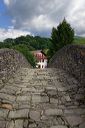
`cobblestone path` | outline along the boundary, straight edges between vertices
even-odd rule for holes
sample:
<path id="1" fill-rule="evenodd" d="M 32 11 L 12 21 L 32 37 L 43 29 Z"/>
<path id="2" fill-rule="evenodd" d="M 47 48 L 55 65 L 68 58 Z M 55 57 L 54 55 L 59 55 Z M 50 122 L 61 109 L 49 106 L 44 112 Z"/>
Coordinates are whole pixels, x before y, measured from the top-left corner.
<path id="1" fill-rule="evenodd" d="M 75 98 L 71 91 L 71 94 L 69 89 L 78 86 L 78 82 L 73 78 L 68 76 L 65 72 L 58 69 L 45 69 L 47 70 L 34 69 L 22 68 L 21 70 L 17 71 L 16 75 L 8 81 L 8 83 L 2 85 L 1 83 L 0 88 L 0 128 L 85 128 L 85 108 L 83 105 L 79 105 L 79 103 L 75 101 Z"/>

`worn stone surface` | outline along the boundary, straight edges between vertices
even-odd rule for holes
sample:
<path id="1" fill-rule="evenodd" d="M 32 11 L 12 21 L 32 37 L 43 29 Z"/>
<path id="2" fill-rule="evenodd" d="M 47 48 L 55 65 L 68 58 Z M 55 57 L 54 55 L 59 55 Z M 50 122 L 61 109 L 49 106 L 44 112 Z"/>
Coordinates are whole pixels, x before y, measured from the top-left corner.
<path id="1" fill-rule="evenodd" d="M 61 49 L 57 52 L 56 53 L 52 58 L 49 63 L 48 67 L 52 68 L 56 67 L 54 68 L 60 68 L 65 70 L 76 78 L 82 83 L 80 84 L 85 84 L 85 45 L 70 45 L 66 46 Z M 72 83 L 74 83 L 76 82 L 71 80 L 70 83 L 74 82 Z"/>
<path id="2" fill-rule="evenodd" d="M 72 115 L 70 116 L 66 116 L 67 121 L 68 121 L 71 126 L 76 126 L 82 123 L 82 118 L 80 116 Z"/>
<path id="3" fill-rule="evenodd" d="M 29 117 L 35 121 L 40 121 L 40 112 L 38 111 L 30 111 Z"/>
<path id="4" fill-rule="evenodd" d="M 0 109 L 0 118 L 3 118 L 1 119 L 5 118 L 4 119 L 7 118 L 8 112 L 8 110 L 4 109 Z"/>
<path id="5" fill-rule="evenodd" d="M 50 127 L 52 128 L 67 128 L 67 126 L 59 125 L 55 126 Z"/>
<path id="6" fill-rule="evenodd" d="M 19 52 L 12 49 L 4 48 L 5 49 L 0 49 L 0 84 L 1 83 L 4 83 L 8 81 L 8 79 L 12 77 L 19 68 L 20 70 L 20 67 L 31 67 L 31 66 L 27 61 L 25 57 L 20 53 Z M 2 87 L 1 84 L 0 85 L 0 89 Z"/>
<path id="7" fill-rule="evenodd" d="M 79 128 L 85 128 L 85 122 L 81 124 L 80 124 Z"/>
<path id="8" fill-rule="evenodd" d="M 59 69 L 53 68 L 54 69 L 49 68 L 44 70 L 37 69 L 21 68 L 9 81 L 5 83 L 1 83 L 2 88 L 0 88 L 0 128 L 84 128 L 85 126 L 85 105 L 81 102 L 81 98 L 75 99 L 75 90 L 80 92 L 82 93 L 82 89 L 76 79 L 71 76 L 70 76 L 64 71 Z M 80 89 L 76 90 L 76 87 L 80 87 L 78 88 Z"/>
<path id="9" fill-rule="evenodd" d="M 58 115 L 56 116 L 63 115 L 63 113 L 62 109 L 47 109 L 46 111 L 45 109 L 45 114 L 48 116 L 53 116 Z"/>
<path id="10" fill-rule="evenodd" d="M 6 123 L 8 122 L 5 121 L 0 121 L 0 128 L 5 128 L 6 127 Z"/>
<path id="11" fill-rule="evenodd" d="M 9 114 L 9 118 L 13 119 L 18 118 L 28 118 L 29 109 L 19 109 L 21 110 L 10 111 Z"/>
<path id="12" fill-rule="evenodd" d="M 13 120 L 8 122 L 7 121 L 6 128 L 14 128 L 15 123 Z"/>
<path id="13" fill-rule="evenodd" d="M 14 128 L 23 128 L 23 120 L 17 120 L 16 119 Z"/>

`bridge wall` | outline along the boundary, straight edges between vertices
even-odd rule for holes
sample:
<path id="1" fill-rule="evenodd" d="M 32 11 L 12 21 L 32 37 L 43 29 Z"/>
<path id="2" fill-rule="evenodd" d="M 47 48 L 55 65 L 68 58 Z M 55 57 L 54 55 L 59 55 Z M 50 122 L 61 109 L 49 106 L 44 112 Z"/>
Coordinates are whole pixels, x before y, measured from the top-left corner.
<path id="1" fill-rule="evenodd" d="M 55 68 L 60 68 L 65 70 L 77 79 L 80 83 L 84 84 L 85 82 L 85 45 L 82 46 L 78 45 L 70 45 L 66 46 L 57 52 L 50 61 L 48 65 L 48 67 Z"/>
<path id="2" fill-rule="evenodd" d="M 20 67 L 30 67 L 30 63 L 29 65 L 28 63 L 24 56 L 20 53 L 11 49 L 0 49 L 0 83 L 6 82 Z"/>

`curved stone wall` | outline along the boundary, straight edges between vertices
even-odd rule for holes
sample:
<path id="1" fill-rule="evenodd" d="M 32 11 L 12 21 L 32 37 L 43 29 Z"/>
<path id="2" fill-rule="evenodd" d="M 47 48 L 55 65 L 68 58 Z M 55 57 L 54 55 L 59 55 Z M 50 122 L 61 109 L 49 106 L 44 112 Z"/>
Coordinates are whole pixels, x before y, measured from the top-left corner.
<path id="1" fill-rule="evenodd" d="M 66 46 L 57 52 L 50 61 L 48 65 L 48 67 L 55 68 L 60 68 L 65 70 L 77 79 L 80 83 L 85 84 L 85 45 L 79 46 L 81 45 L 69 45 L 67 46 Z"/>
<path id="2" fill-rule="evenodd" d="M 27 60 L 25 58 L 22 54 L 17 51 L 10 49 L 0 49 L 0 82 L 2 83 L 3 81 L 3 83 L 7 81 L 11 76 L 12 75 L 16 72 L 15 71 L 21 67 L 31 67 L 30 64 L 28 64 Z"/>

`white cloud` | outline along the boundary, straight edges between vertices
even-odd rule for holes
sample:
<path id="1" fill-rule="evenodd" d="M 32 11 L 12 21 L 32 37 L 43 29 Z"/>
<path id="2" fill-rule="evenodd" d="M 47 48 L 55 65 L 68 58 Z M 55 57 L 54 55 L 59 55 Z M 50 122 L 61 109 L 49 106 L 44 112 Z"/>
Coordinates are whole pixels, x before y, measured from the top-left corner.
<path id="1" fill-rule="evenodd" d="M 4 0 L 4 3 L 7 5 L 9 5 L 9 0 Z"/>
<path id="2" fill-rule="evenodd" d="M 85 34 L 85 24 L 84 26 L 85 22 L 85 0 L 74 0 L 70 6 L 69 9 L 68 13 L 68 17 L 67 17 L 69 22 L 70 22 L 75 30 L 76 34 L 79 35 L 84 36 Z"/>
<path id="3" fill-rule="evenodd" d="M 34 26 L 34 28 L 40 31 L 41 30 L 47 29 L 48 30 L 52 28 L 54 26 L 56 26 L 56 23 L 52 21 L 51 22 L 51 18 L 50 20 L 46 15 L 39 15 L 38 17 L 34 17 L 31 23 L 32 26 Z"/>
<path id="4" fill-rule="evenodd" d="M 50 33 L 53 26 L 57 26 L 58 23 L 64 19 L 62 18 L 66 17 L 69 23 L 71 23 L 72 27 L 75 28 L 77 35 L 84 35 L 85 33 L 85 0 L 70 0 L 72 1 L 66 0 L 48 0 L 50 1 L 44 0 L 23 0 L 4 0 L 4 2 L 8 7 L 8 12 L 7 14 L 12 17 L 12 22 L 15 29 L 27 29 L 27 30 L 32 32 L 33 33 L 42 33 L 50 31 Z"/>
<path id="5" fill-rule="evenodd" d="M 4 3 L 8 6 L 11 4 L 12 0 L 4 0 Z"/>
<path id="6" fill-rule="evenodd" d="M 12 28 L 14 27 L 9 27 L 9 29 L 4 29 L 0 28 L 0 41 L 2 41 L 7 38 L 15 38 L 20 36 L 22 35 L 26 36 L 24 35 L 31 35 L 31 33 L 26 31 L 19 30 Z"/>

